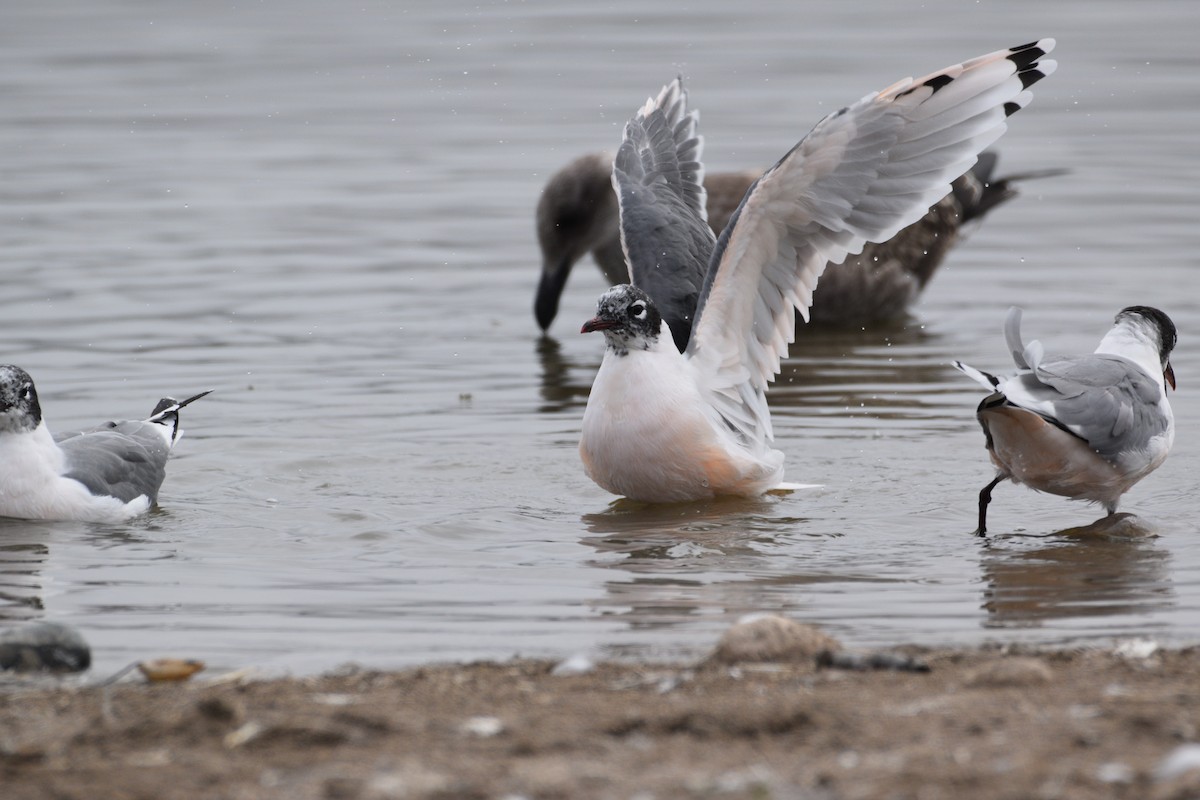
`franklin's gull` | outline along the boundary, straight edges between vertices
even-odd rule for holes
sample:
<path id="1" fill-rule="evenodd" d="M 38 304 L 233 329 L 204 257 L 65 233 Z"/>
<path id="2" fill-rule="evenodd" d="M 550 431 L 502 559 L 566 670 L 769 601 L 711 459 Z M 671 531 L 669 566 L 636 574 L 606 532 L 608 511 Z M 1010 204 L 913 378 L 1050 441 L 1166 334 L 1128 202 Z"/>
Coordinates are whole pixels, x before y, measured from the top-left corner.
<path id="1" fill-rule="evenodd" d="M 752 185 L 718 241 L 707 223 L 696 114 L 688 111 L 680 79 L 671 82 L 628 123 L 613 166 L 624 252 L 634 285 L 617 285 L 600 298 L 597 314 L 581 330 L 604 332 L 607 347 L 584 413 L 580 451 L 588 475 L 607 491 L 648 502 L 690 501 L 722 495 L 757 496 L 782 484 L 784 453 L 772 448 L 773 436 L 765 394 L 795 333 L 795 309 L 807 320 L 814 287 L 825 266 L 860 251 L 866 241 L 885 241 L 921 217 L 1005 130 L 1007 118 L 1032 100 L 1028 87 L 1053 71 L 1056 62 L 1039 60 L 1054 47 L 1052 39 L 974 58 L 917 80 L 905 79 L 830 115 Z M 690 329 L 681 355 L 671 335 Z"/>
<path id="2" fill-rule="evenodd" d="M 52 437 L 43 419 L 36 389 L 29 374 L 17 366 L 0 365 L 0 516 L 26 519 L 119 522 L 143 513 L 156 503 L 171 448 L 184 432 L 179 427 L 179 409 L 206 395 L 207 391 L 180 402 L 168 397 L 160 400 L 150 417 L 143 421 L 109 422 L 87 430 Z"/>
<path id="3" fill-rule="evenodd" d="M 1013 307 L 1006 318 L 1005 337 L 1018 371 L 1012 376 L 998 377 L 956 361 L 954 366 L 992 392 L 979 406 L 976 413 L 998 476 L 980 491 L 977 535 L 986 535 L 986 514 L 993 488 L 1006 478 L 1039 491 L 1102 504 L 1110 516 L 1115 513 L 1121 496 L 1163 463 L 1174 441 L 1174 422 L 1165 387 L 1175 388 L 1175 377 L 1169 359 L 1177 340 L 1176 328 L 1167 315 L 1154 307 L 1132 306 L 1117 313 L 1114 324 L 1091 355 L 1045 356 L 1042 344 L 1035 340 L 1024 346 L 1020 333 L 1021 309 Z"/>

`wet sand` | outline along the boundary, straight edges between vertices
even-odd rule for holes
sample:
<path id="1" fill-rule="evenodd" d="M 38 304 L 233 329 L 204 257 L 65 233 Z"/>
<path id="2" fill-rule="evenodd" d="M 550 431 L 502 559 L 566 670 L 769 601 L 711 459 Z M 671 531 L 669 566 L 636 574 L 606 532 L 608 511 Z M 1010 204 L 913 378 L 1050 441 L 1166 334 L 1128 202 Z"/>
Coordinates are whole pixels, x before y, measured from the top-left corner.
<path id="1" fill-rule="evenodd" d="M 0 782 L 5 800 L 32 798 L 639 798 L 710 797 L 785 798 L 1180 798 L 1200 796 L 1200 770 L 1162 774 L 1166 757 L 1200 735 L 1200 648 L 1170 651 L 1133 647 L 1121 651 L 1086 649 L 1059 651 L 905 649 L 930 667 L 928 673 L 821 669 L 810 658 L 787 664 L 695 665 L 601 664 L 585 674 L 556 675 L 550 662 L 521 660 L 382 672 L 349 670 L 317 677 L 256 680 L 234 674 L 175 684 L 119 683 L 110 687 L 10 688 L 0 695 Z"/>

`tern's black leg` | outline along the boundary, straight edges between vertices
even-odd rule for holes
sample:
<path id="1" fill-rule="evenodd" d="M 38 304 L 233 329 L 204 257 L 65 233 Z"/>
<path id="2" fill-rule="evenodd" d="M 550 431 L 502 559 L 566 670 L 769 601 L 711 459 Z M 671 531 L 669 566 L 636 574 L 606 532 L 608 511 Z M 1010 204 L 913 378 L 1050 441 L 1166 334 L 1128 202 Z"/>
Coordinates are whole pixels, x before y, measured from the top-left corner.
<path id="1" fill-rule="evenodd" d="M 1008 476 L 1000 475 L 992 481 L 980 491 L 979 498 L 979 507 L 978 526 L 974 534 L 980 537 L 986 536 L 986 517 L 987 507 L 991 500 L 991 494 L 994 487 Z"/>

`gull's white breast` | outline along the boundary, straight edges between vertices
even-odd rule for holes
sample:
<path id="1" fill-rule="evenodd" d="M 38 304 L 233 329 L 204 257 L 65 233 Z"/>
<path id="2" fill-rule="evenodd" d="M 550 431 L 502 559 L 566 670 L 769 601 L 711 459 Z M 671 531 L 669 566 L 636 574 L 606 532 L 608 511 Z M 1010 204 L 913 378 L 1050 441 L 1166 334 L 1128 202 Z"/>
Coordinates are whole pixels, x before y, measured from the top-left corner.
<path id="1" fill-rule="evenodd" d="M 757 496 L 781 483 L 783 453 L 767 449 L 760 454 L 751 453 L 728 431 L 697 388 L 690 364 L 673 348 L 669 334 L 663 335 L 653 350 L 630 350 L 623 356 L 608 348 L 591 391 L 583 420 L 580 452 L 587 474 L 599 485 L 612 493 L 647 502 L 672 502 L 707 499 L 719 495 Z"/>

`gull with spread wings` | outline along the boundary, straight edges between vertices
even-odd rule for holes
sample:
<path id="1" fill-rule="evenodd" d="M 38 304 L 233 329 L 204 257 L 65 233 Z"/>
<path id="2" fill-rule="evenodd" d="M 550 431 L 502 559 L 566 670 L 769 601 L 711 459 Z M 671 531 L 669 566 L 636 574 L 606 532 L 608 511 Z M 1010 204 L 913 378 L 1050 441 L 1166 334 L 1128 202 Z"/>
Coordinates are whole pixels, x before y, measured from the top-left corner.
<path id="1" fill-rule="evenodd" d="M 613 287 L 599 299 L 597 315 L 582 326 L 583 332 L 603 331 L 607 346 L 584 413 L 580 451 L 588 476 L 609 492 L 648 502 L 692 501 L 722 495 L 756 496 L 782 485 L 784 454 L 775 448 L 765 393 L 795 335 L 795 309 L 807 320 L 814 287 L 827 262 L 837 264 L 870 241 L 884 241 L 921 217 L 1005 130 L 1007 118 L 1031 101 L 1030 86 L 1053 71 L 1056 62 L 1043 59 L 1055 42 L 1047 39 L 959 63 L 920 79 L 904 79 L 828 116 L 750 187 L 719 240 L 707 224 L 700 137 L 679 78 L 669 84 L 629 122 L 613 165 L 613 184 L 618 197 L 622 247 L 634 284 Z M 681 354 L 672 336 L 687 343 Z"/>

